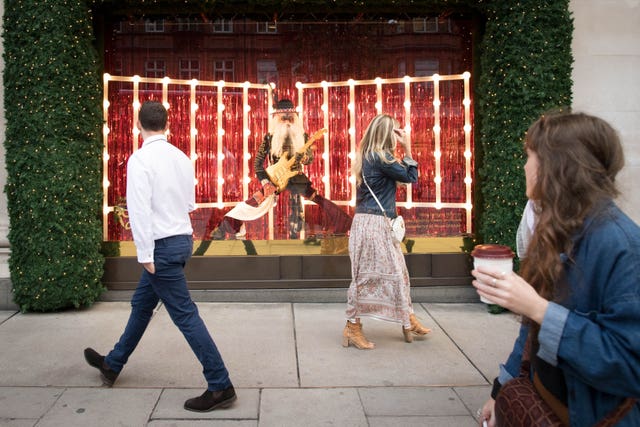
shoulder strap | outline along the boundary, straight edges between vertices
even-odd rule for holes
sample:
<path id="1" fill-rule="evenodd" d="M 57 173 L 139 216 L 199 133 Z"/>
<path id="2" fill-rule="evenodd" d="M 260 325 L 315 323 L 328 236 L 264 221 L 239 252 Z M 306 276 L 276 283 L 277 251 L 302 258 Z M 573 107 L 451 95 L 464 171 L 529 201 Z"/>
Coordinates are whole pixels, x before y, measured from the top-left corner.
<path id="1" fill-rule="evenodd" d="M 362 177 L 365 184 L 376 201 L 383 213 L 385 217 L 387 217 L 386 212 L 378 199 L 375 194 L 366 181 L 364 174 L 363 173 Z"/>

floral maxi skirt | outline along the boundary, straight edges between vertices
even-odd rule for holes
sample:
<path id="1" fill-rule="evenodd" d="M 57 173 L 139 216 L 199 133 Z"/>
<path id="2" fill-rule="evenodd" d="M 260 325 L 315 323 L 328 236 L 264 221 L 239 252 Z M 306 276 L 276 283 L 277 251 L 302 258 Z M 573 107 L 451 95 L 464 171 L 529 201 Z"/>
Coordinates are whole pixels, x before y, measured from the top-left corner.
<path id="1" fill-rule="evenodd" d="M 410 293 L 410 280 L 404 257 L 399 243 L 393 243 L 388 219 L 382 215 L 364 214 L 356 214 L 351 227 L 349 241 L 349 251 L 351 263 L 352 279 L 348 291 L 346 317 L 350 319 L 361 317 L 370 317 L 400 323 L 405 327 L 410 327 L 409 315 L 413 312 Z"/>

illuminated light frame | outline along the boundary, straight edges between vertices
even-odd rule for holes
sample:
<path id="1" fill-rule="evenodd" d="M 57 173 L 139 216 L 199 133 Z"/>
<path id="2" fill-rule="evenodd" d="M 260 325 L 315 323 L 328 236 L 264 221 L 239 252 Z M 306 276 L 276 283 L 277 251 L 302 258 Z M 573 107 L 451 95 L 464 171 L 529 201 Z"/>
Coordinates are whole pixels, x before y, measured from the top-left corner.
<path id="1" fill-rule="evenodd" d="M 196 101 L 196 87 L 218 87 L 217 96 L 217 107 L 219 112 L 224 110 L 222 87 L 239 88 L 243 89 L 243 147 L 244 153 L 248 152 L 248 135 L 246 131 L 248 127 L 248 89 L 263 90 L 267 92 L 268 106 L 270 112 L 272 108 L 272 92 L 275 86 L 271 84 L 232 83 L 223 81 L 205 81 L 177 79 L 172 79 L 168 77 L 154 78 L 136 76 L 113 76 L 106 73 L 103 78 L 103 144 L 103 239 L 108 240 L 108 215 L 115 210 L 115 206 L 108 206 L 108 166 L 109 156 L 108 152 L 109 134 L 108 122 L 109 116 L 109 103 L 108 99 L 109 81 L 132 83 L 133 91 L 132 105 L 133 117 L 133 151 L 138 150 L 138 129 L 134 126 L 137 122 L 140 105 L 139 96 L 139 83 L 162 84 L 162 102 L 166 108 L 171 109 L 168 101 L 168 88 L 170 84 L 190 86 L 190 157 L 195 167 L 197 159 L 196 148 L 197 135 L 196 122 L 196 115 L 198 108 Z M 217 184 L 218 188 L 216 203 L 197 203 L 195 208 L 222 208 L 230 206 L 234 206 L 239 202 L 223 202 L 222 197 L 222 186 L 224 182 L 222 175 L 222 162 L 224 129 L 222 123 L 221 115 L 217 113 L 216 128 L 217 142 L 216 156 L 218 176 Z M 249 171 L 249 159 L 245 156 L 243 162 L 243 200 L 248 199 L 249 185 L 247 178 Z M 273 239 L 273 213 L 269 212 L 270 235 Z"/>
<path id="2" fill-rule="evenodd" d="M 435 74 L 431 76 L 394 78 L 388 79 L 377 78 L 370 80 L 352 80 L 336 82 L 306 83 L 295 83 L 298 90 L 298 105 L 302 106 L 304 98 L 303 93 L 304 89 L 323 88 L 323 105 L 328 105 L 329 99 L 329 88 L 349 86 L 349 123 L 350 151 L 355 153 L 357 145 L 355 128 L 356 122 L 355 107 L 355 86 L 376 85 L 376 110 L 378 115 L 384 111 L 383 105 L 382 86 L 386 84 L 393 84 L 404 83 L 405 93 L 405 99 L 404 103 L 405 117 L 410 117 L 412 102 L 410 98 L 410 83 L 433 82 L 434 86 L 434 125 L 433 129 L 435 145 L 434 152 L 436 173 L 434 178 L 436 190 L 436 202 L 413 202 L 412 197 L 411 185 L 407 186 L 406 197 L 405 201 L 396 201 L 397 206 L 409 209 L 417 207 L 423 207 L 439 209 L 446 208 L 464 209 L 466 214 L 466 232 L 472 232 L 472 188 L 471 165 L 472 156 L 471 149 L 471 125 L 470 72 L 454 75 L 441 75 Z M 442 186 L 440 152 L 440 81 L 462 80 L 464 87 L 464 97 L 463 101 L 464 113 L 465 161 L 465 203 L 442 203 Z M 352 189 L 352 199 L 347 202 L 333 201 L 337 204 L 355 206 L 355 176 L 352 174 L 350 181 Z M 329 114 L 328 107 L 323 110 L 325 127 L 328 128 Z M 404 124 L 409 140 L 411 137 L 411 130 L 409 122 Z M 330 136 L 327 132 L 325 136 L 325 152 L 328 152 L 328 143 Z M 326 189 L 331 189 L 330 181 L 324 183 Z M 328 165 L 325 161 L 325 171 L 329 170 Z M 329 181 L 331 176 L 327 173 Z"/>
<path id="3" fill-rule="evenodd" d="M 329 88 L 349 86 L 349 129 L 350 153 L 355 153 L 357 145 L 355 127 L 356 123 L 355 102 L 355 86 L 376 85 L 376 109 L 378 114 L 383 111 L 382 85 L 404 83 L 405 93 L 404 109 L 406 117 L 410 117 L 412 102 L 410 98 L 410 83 L 434 82 L 434 134 L 435 146 L 434 150 L 436 174 L 435 178 L 436 190 L 436 202 L 413 202 L 411 189 L 408 185 L 405 200 L 396 202 L 398 206 L 410 209 L 415 207 L 464 209 L 466 213 L 466 231 L 470 232 L 472 228 L 471 167 L 472 155 L 471 151 L 470 92 L 470 72 L 456 75 L 437 75 L 422 77 L 409 77 L 386 79 L 377 78 L 372 80 L 351 80 L 341 82 L 297 83 L 299 112 L 302 117 L 304 110 L 304 89 L 322 88 L 323 99 L 322 106 L 324 127 L 329 129 Z M 272 93 L 275 88 L 274 84 L 233 83 L 222 81 L 205 81 L 164 78 L 148 78 L 137 76 L 114 76 L 103 74 L 103 141 L 103 239 L 108 240 L 108 215 L 115 210 L 115 206 L 108 206 L 108 163 L 109 159 L 108 146 L 109 136 L 108 119 L 109 111 L 108 90 L 109 82 L 131 82 L 133 86 L 133 124 L 137 123 L 140 104 L 139 99 L 139 83 L 162 83 L 162 102 L 168 109 L 168 85 L 173 84 L 190 86 L 191 107 L 190 112 L 190 152 L 193 165 L 197 161 L 196 146 L 197 132 L 195 119 L 198 108 L 196 101 L 196 87 L 218 87 L 217 102 L 218 113 L 224 110 L 223 87 L 241 88 L 243 95 L 243 175 L 242 179 L 243 201 L 248 198 L 250 177 L 248 177 L 249 166 L 248 147 L 248 89 L 267 90 L 268 108 L 269 113 L 273 112 Z M 440 122 L 440 91 L 439 82 L 449 80 L 463 80 L 464 90 L 465 180 L 465 203 L 441 203 Z M 220 114 L 217 114 L 217 158 L 218 182 L 217 201 L 213 203 L 198 203 L 195 208 L 219 208 L 234 206 L 239 202 L 224 202 L 222 188 L 224 181 L 221 175 L 222 171 L 223 139 L 224 131 Z M 328 161 L 324 161 L 325 197 L 331 199 L 330 166 Z M 351 179 L 352 199 L 348 201 L 333 201 L 338 204 L 355 206 L 355 178 L 352 174 Z M 273 209 L 269 214 L 268 223 L 270 240 L 274 235 Z M 132 130 L 133 138 L 133 152 L 138 149 L 138 129 L 134 126 Z M 324 134 L 324 152 L 329 153 L 329 133 Z M 410 124 L 406 123 L 404 128 L 411 139 Z M 268 114 L 268 128 L 271 128 L 272 114 Z"/>

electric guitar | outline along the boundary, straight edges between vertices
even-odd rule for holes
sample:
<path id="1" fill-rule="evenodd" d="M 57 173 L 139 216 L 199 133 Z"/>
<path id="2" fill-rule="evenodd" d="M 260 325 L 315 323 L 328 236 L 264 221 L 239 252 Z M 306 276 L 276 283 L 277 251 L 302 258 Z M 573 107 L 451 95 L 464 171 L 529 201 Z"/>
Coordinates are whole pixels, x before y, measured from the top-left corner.
<path id="1" fill-rule="evenodd" d="M 327 132 L 327 128 L 322 128 L 313 134 L 307 141 L 293 156 L 289 157 L 287 153 L 284 153 L 277 162 L 267 167 L 266 172 L 279 193 L 283 191 L 286 187 L 290 178 L 298 174 L 297 170 L 292 171 L 291 168 L 296 162 L 298 155 L 304 155 L 310 146 Z"/>

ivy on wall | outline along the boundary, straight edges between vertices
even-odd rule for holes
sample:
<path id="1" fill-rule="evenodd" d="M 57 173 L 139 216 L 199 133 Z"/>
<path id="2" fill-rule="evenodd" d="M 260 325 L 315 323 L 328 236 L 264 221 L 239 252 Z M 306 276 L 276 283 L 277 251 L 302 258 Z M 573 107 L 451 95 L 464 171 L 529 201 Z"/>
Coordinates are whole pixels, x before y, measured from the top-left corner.
<path id="1" fill-rule="evenodd" d="M 360 12 L 364 9 L 384 13 L 410 12 L 414 14 L 461 10 L 476 12 L 484 25 L 477 41 L 473 77 L 475 88 L 475 141 L 476 145 L 475 210 L 476 241 L 514 245 L 514 236 L 525 200 L 522 141 L 528 125 L 545 110 L 571 105 L 571 46 L 573 23 L 568 7 L 570 0 L 374 0 L 365 2 L 313 0 L 280 1 L 270 0 L 221 1 L 217 0 L 4 0 L 4 33 L 6 136 L 7 197 L 10 220 L 9 240 L 11 245 L 10 268 L 15 302 L 24 310 L 47 311 L 92 304 L 104 289 L 100 281 L 103 272 L 101 208 L 102 192 L 101 95 L 99 54 L 94 44 L 92 11 L 99 13 L 102 8 L 126 10 L 129 15 L 194 13 L 214 16 L 225 11 L 272 14 L 284 10 Z"/>
<path id="2" fill-rule="evenodd" d="M 11 247 L 9 265 L 15 303 L 24 311 L 48 311 L 92 304 L 104 289 L 101 283 L 104 260 L 100 250 L 102 236 L 101 213 L 102 190 L 101 89 L 96 50 L 93 46 L 92 19 L 84 1 L 4 0 L 4 105 L 7 123 L 5 137 L 7 180 L 5 189 L 10 220 L 9 240 Z"/>
<path id="3" fill-rule="evenodd" d="M 523 167 L 524 161 L 523 141 L 528 126 L 545 111 L 570 106 L 572 98 L 572 85 L 571 74 L 573 59 L 571 49 L 573 22 L 568 8 L 569 0 L 497 0 L 486 3 L 483 11 L 486 19 L 485 30 L 479 53 L 479 66 L 475 100 L 476 164 L 477 168 L 475 188 L 476 228 L 477 238 L 481 241 L 515 246 L 515 235 L 526 200 Z"/>

